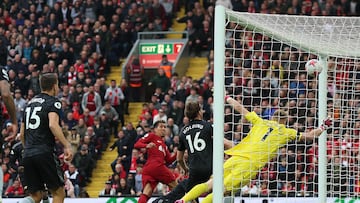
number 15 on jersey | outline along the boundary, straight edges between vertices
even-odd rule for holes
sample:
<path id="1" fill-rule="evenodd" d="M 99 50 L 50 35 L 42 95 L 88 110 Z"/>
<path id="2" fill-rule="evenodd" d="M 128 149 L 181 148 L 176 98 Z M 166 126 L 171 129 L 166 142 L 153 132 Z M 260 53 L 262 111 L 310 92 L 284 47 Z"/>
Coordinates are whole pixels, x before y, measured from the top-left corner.
<path id="1" fill-rule="evenodd" d="M 26 118 L 25 116 L 26 120 L 25 122 L 26 129 L 37 129 L 40 125 L 40 115 L 39 117 L 38 112 L 41 112 L 42 108 L 43 107 L 27 107 L 25 110 Z"/>

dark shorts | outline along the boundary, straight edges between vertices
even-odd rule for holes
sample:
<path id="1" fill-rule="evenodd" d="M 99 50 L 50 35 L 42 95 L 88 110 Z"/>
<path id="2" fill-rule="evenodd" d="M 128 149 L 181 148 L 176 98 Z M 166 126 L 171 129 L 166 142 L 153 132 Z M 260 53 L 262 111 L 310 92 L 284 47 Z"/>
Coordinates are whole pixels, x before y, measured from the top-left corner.
<path id="1" fill-rule="evenodd" d="M 54 155 L 50 154 L 42 154 L 31 157 L 27 157 L 23 158 L 24 172 L 24 177 L 28 192 L 33 193 L 37 191 L 40 191 L 45 189 L 44 185 L 46 184 L 46 187 L 51 190 L 55 190 L 59 188 L 64 186 L 63 172 L 59 165 L 59 160 Z"/>
<path id="2" fill-rule="evenodd" d="M 212 171 L 208 170 L 199 170 L 195 171 L 190 171 L 189 173 L 189 177 L 187 183 L 186 192 L 190 191 L 194 186 L 198 184 L 207 182 L 210 178 L 212 174 Z"/>

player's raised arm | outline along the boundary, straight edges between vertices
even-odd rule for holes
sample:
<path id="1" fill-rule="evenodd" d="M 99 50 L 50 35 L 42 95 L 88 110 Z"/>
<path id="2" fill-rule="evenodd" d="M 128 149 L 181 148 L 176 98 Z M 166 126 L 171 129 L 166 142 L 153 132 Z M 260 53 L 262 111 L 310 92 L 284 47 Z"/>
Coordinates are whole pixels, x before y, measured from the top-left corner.
<path id="1" fill-rule="evenodd" d="M 171 154 L 167 147 L 166 146 L 165 153 L 166 153 L 165 160 L 166 164 L 170 164 L 174 162 L 177 158 L 177 151 L 175 154 Z"/>
<path id="2" fill-rule="evenodd" d="M 141 149 L 147 148 L 148 149 L 153 147 L 156 146 L 152 141 L 151 135 L 149 133 L 145 135 L 141 138 L 134 144 L 134 148 Z"/>
<path id="3" fill-rule="evenodd" d="M 229 96 L 225 96 L 225 102 L 226 102 L 231 105 L 234 109 L 243 115 L 245 115 L 250 112 L 241 104 L 241 103 L 234 99 Z"/>
<path id="4" fill-rule="evenodd" d="M 24 148 L 25 145 L 25 138 L 24 134 L 25 130 L 25 126 L 24 122 L 21 122 L 20 131 L 20 139 Z"/>
<path id="5" fill-rule="evenodd" d="M 321 133 L 329 128 L 332 124 L 332 120 L 329 116 L 327 119 L 323 120 L 322 124 L 318 128 L 314 129 L 307 133 L 302 133 L 301 137 L 299 138 L 302 140 L 312 140 L 316 138 L 321 135 Z"/>

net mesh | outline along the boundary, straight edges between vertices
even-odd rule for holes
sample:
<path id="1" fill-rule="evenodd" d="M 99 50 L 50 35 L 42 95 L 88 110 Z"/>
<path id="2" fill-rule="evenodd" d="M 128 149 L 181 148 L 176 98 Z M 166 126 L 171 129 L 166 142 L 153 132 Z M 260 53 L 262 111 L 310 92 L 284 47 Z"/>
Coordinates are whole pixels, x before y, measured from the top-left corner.
<path id="1" fill-rule="evenodd" d="M 279 109 L 286 111 L 289 115 L 287 125 L 301 132 L 308 132 L 319 126 L 318 113 L 318 75 L 309 75 L 305 69 L 305 63 L 310 59 L 326 55 L 328 70 L 327 93 L 327 113 L 334 121 L 333 127 L 328 130 L 327 145 L 327 159 L 328 163 L 327 172 L 327 197 L 352 197 L 360 195 L 359 150 L 360 118 L 360 60 L 354 56 L 360 56 L 360 19 L 343 18 L 303 17 L 239 13 L 227 11 L 225 42 L 225 88 L 227 93 L 239 101 L 250 111 L 254 111 L 264 119 L 270 119 L 274 112 Z M 256 176 L 251 178 L 249 183 L 232 189 L 233 194 L 237 196 L 313 197 L 318 195 L 318 144 L 316 140 L 291 142 L 283 146 L 279 146 L 277 153 L 269 156 L 265 166 L 256 171 Z M 225 138 L 239 143 L 246 137 L 252 126 L 245 118 L 229 106 L 225 104 L 225 118 L 224 122 Z M 248 151 L 256 156 L 257 151 Z M 257 143 L 246 143 L 251 146 Z"/>
<path id="2" fill-rule="evenodd" d="M 315 17 L 301 16 L 281 15 L 267 14 L 245 13 L 231 11 L 227 11 L 227 18 L 245 27 L 253 29 L 258 29 L 270 36 L 281 39 L 284 42 L 294 44 L 298 48 L 308 50 L 328 56 L 329 55 L 334 55 L 344 57 L 360 56 L 360 18 L 356 17 Z M 246 18 L 246 21 L 241 20 Z"/>

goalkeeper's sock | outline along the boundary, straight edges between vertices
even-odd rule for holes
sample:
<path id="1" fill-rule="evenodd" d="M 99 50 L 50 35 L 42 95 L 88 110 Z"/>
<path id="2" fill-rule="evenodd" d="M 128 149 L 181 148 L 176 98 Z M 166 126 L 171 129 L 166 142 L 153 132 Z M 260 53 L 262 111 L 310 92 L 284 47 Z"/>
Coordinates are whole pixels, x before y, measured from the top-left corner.
<path id="1" fill-rule="evenodd" d="M 199 184 L 195 186 L 187 193 L 185 195 L 182 199 L 183 200 L 186 202 L 193 200 L 197 198 L 202 194 L 206 192 L 208 192 L 208 184 L 206 183 L 201 183 L 203 184 Z"/>
<path id="2" fill-rule="evenodd" d="M 202 203 L 212 203 L 213 195 L 213 193 L 211 193 L 207 195 L 202 201 Z"/>

